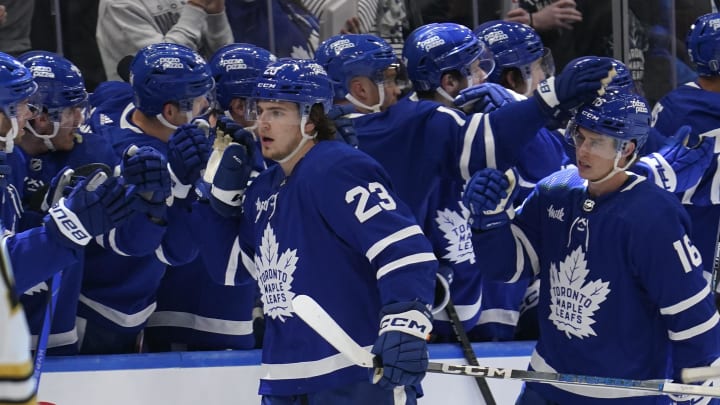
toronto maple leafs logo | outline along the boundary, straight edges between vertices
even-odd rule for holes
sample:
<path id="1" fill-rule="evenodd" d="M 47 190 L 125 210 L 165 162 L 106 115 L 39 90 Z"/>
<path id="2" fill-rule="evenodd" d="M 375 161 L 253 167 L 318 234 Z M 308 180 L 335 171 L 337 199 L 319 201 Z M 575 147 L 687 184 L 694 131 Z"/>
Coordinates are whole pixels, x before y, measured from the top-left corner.
<path id="1" fill-rule="evenodd" d="M 255 255 L 255 262 L 259 287 L 261 292 L 264 311 L 266 315 L 284 322 L 286 317 L 293 317 L 291 302 L 295 295 L 291 290 L 294 273 L 298 259 L 296 255 L 296 249 L 288 249 L 279 255 L 279 247 L 272 227 L 268 224 L 264 230 L 260 248 L 260 255 Z"/>
<path id="2" fill-rule="evenodd" d="M 442 211 L 438 210 L 435 220 L 448 243 L 445 249 L 448 252 L 442 257 L 454 263 L 460 263 L 468 261 L 472 264 L 475 263 L 475 256 L 471 239 L 472 233 L 465 217 L 450 209 L 446 209 Z"/>
<path id="3" fill-rule="evenodd" d="M 596 322 L 592 317 L 599 307 L 599 304 L 605 301 L 609 292 L 609 282 L 604 282 L 600 279 L 593 281 L 585 281 L 589 272 L 582 247 L 578 247 L 567 256 L 565 260 L 559 263 L 559 269 L 554 262 L 550 265 L 550 276 L 551 312 L 549 318 L 558 330 L 565 332 L 568 339 L 573 335 L 582 339 L 591 335 L 596 336 L 595 330 L 590 326 Z"/>

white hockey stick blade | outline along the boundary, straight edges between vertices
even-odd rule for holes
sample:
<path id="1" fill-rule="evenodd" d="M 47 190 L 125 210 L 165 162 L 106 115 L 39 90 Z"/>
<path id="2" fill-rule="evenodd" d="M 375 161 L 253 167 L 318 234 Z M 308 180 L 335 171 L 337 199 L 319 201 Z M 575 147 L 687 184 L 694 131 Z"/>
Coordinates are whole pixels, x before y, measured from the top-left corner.
<path id="1" fill-rule="evenodd" d="M 720 388 L 668 382 L 664 380 L 637 380 L 558 373 L 468 365 L 456 365 L 444 363 L 430 362 L 426 372 L 489 378 L 519 380 L 548 384 L 577 385 L 614 389 L 635 390 L 644 391 L 651 395 L 665 395 L 670 394 L 691 395 L 720 398 Z M 375 368 L 376 373 L 380 370 L 374 362 L 374 356 L 351 338 L 329 315 L 318 303 L 309 296 L 299 295 L 293 299 L 293 308 L 297 315 L 330 344 L 350 359 L 354 364 L 369 368 Z"/>
<path id="2" fill-rule="evenodd" d="M 369 368 L 374 368 L 374 355 L 366 350 L 354 341 L 329 315 L 314 299 L 306 295 L 298 295 L 293 298 L 292 303 L 295 313 L 307 324 L 336 349 L 347 357 L 356 365 Z"/>
<path id="3" fill-rule="evenodd" d="M 701 382 L 705 381 L 709 379 L 716 378 L 720 377 L 720 367 L 713 367 L 709 366 L 707 367 L 686 368 L 681 371 L 681 378 L 682 382 L 687 383 Z"/>

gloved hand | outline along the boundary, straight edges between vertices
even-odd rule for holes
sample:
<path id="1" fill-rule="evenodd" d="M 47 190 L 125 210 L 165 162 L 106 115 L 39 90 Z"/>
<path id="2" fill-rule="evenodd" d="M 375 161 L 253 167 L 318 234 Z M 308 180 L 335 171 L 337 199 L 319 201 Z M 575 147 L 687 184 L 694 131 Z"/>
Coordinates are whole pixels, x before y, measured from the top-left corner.
<path id="1" fill-rule="evenodd" d="M 379 335 L 372 349 L 372 353 L 378 357 L 383 367 L 383 375 L 375 377 L 371 374 L 371 380 L 386 389 L 390 390 L 397 386 L 412 385 L 419 383 L 425 375 L 428 364 L 428 353 L 426 340 L 432 329 L 432 316 L 424 305 L 418 302 L 401 302 L 387 305 L 382 308 Z"/>
<path id="2" fill-rule="evenodd" d="M 248 146 L 233 142 L 225 149 L 216 172 L 212 180 L 212 184 L 210 194 L 209 201 L 212 207 L 221 215 L 227 217 L 235 217 L 241 215 L 242 197 L 248 184 L 252 170 L 252 164 L 247 149 L 255 147 L 252 145 Z"/>
<path id="3" fill-rule="evenodd" d="M 5 151 L 0 151 L 0 187 L 7 187 L 8 183 L 7 177 L 11 174 L 11 166 L 7 164 L 7 157 Z"/>
<path id="4" fill-rule="evenodd" d="M 338 140 L 342 140 L 357 149 L 359 143 L 354 125 L 353 120 L 349 115 L 357 112 L 354 105 L 350 104 L 337 104 L 332 106 L 327 115 L 329 119 L 333 121 L 336 129 L 336 136 Z"/>
<path id="5" fill-rule="evenodd" d="M 610 58 L 597 58 L 581 57 L 570 62 L 558 76 L 554 76 L 542 81 L 534 92 L 535 98 L 540 104 L 541 108 L 545 111 L 549 118 L 563 120 L 563 115 L 570 115 L 571 111 L 583 104 L 590 102 L 604 93 L 604 89 L 615 74 Z"/>
<path id="6" fill-rule="evenodd" d="M 505 105 L 516 101 L 515 97 L 503 86 L 495 83 L 488 82 L 477 85 L 461 90 L 459 94 L 454 101 L 454 105 L 467 113 L 488 113 L 497 109 Z"/>
<path id="7" fill-rule="evenodd" d="M 138 147 L 132 144 L 124 152 L 120 167 L 122 177 L 130 187 L 132 193 L 137 194 L 137 198 L 133 198 L 133 209 L 145 213 L 152 218 L 165 219 L 167 208 L 166 201 L 171 194 L 171 181 L 166 158 L 154 148 L 149 146 Z"/>
<path id="8" fill-rule="evenodd" d="M 187 198 L 191 188 L 200 177 L 207 164 L 211 148 L 210 144 L 203 130 L 196 125 L 192 124 L 184 124 L 176 129 L 168 142 L 168 153 L 167 158 L 172 184 L 172 196 L 182 199 Z"/>
<path id="9" fill-rule="evenodd" d="M 226 148 L 232 143 L 239 144 L 245 146 L 247 156 L 245 160 L 250 163 L 254 162 L 256 150 L 255 138 L 252 133 L 247 130 L 230 118 L 222 115 L 218 120 L 215 131 L 216 133 L 212 148 L 212 153 L 209 159 L 203 176 L 203 180 L 208 183 L 212 184 L 214 177 Z"/>
<path id="10" fill-rule="evenodd" d="M 75 169 L 66 166 L 57 173 L 51 180 L 50 184 L 45 187 L 41 190 L 38 190 L 37 194 L 45 192 L 40 206 L 38 211 L 46 212 L 63 197 L 67 197 L 72 192 L 73 188 L 82 178 L 87 177 L 99 170 L 106 174 L 107 176 L 111 176 L 112 172 L 109 166 L 103 163 L 90 163 L 81 166 Z M 31 202 L 31 207 L 35 203 Z"/>
<path id="11" fill-rule="evenodd" d="M 678 130 L 659 151 L 640 158 L 636 165 L 639 170 L 658 186 L 670 192 L 683 192 L 697 184 L 711 164 L 714 155 L 713 151 L 715 142 L 715 138 L 701 138 L 700 142 L 694 147 L 686 147 L 691 130 L 691 126 L 682 126 Z"/>
<path id="12" fill-rule="evenodd" d="M 131 213 L 130 207 L 131 199 L 126 197 L 124 184 L 120 178 L 110 177 L 100 169 L 86 178 L 81 178 L 68 197 L 63 197 L 54 205 L 50 209 L 44 220 L 45 226 L 49 233 L 54 235 L 60 243 L 75 248 L 85 246 L 95 236 L 105 233 L 123 222 Z"/>
<path id="13" fill-rule="evenodd" d="M 467 184 L 462 197 L 463 204 L 470 210 L 471 215 L 468 221 L 474 230 L 484 231 L 508 224 L 514 216 L 513 202 L 519 190 L 516 186 L 516 176 L 514 170 L 510 169 L 504 173 L 495 169 L 485 168 L 475 173 Z"/>

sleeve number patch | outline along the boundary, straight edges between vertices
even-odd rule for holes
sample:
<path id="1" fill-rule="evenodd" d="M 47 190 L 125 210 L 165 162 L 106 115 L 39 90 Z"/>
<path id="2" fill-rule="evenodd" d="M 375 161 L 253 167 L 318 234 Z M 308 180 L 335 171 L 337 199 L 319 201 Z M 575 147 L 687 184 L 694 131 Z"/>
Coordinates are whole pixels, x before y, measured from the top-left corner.
<path id="1" fill-rule="evenodd" d="M 687 235 L 683 235 L 682 241 L 680 240 L 673 242 L 673 246 L 677 253 L 684 270 L 687 273 L 691 272 L 694 267 L 699 267 L 702 263 L 702 259 L 699 251 L 692 243 Z"/>
<path id="2" fill-rule="evenodd" d="M 396 209 L 396 204 L 394 200 L 390 195 L 382 184 L 377 182 L 373 182 L 368 184 L 367 188 L 359 186 L 353 188 L 346 192 L 345 199 L 346 203 L 350 204 L 354 201 L 358 201 L 355 210 L 355 214 L 360 223 L 363 223 L 383 210 L 392 210 Z M 369 199 L 374 194 L 379 201 L 376 203 L 368 206 Z"/>

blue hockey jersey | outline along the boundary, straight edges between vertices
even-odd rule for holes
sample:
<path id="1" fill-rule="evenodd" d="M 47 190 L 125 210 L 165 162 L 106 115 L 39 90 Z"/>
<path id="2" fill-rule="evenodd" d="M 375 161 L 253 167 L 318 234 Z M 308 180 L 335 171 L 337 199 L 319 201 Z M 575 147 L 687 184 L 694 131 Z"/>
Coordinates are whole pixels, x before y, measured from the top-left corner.
<path id="1" fill-rule="evenodd" d="M 206 205 L 194 210 L 193 228 L 209 271 L 215 280 L 228 285 L 257 281 L 261 291 L 266 323 L 263 351 L 263 371 L 259 394 L 290 395 L 320 391 L 367 379 L 367 370 L 356 366 L 333 348 L 294 314 L 291 301 L 296 294 L 306 294 L 316 299 L 353 339 L 366 348 L 372 346 L 377 336 L 380 308 L 389 303 L 415 301 L 430 304 L 433 296 L 437 263 L 430 245 L 407 206 L 395 196 L 385 171 L 370 157 L 340 142 L 323 141 L 317 144 L 298 162 L 290 176 L 286 177 L 280 166 L 276 165 L 261 173 L 246 191 L 243 217 L 235 221 L 221 218 Z"/>
<path id="2" fill-rule="evenodd" d="M 720 130 L 720 112 L 711 107 L 720 102 L 720 93 L 704 91 L 694 81 L 680 86 L 663 97 L 653 108 L 653 125 L 659 132 L 668 136 L 675 133 L 682 125 L 691 125 L 693 130 L 688 145 L 697 144 L 699 134 L 714 137 L 714 155 L 709 166 L 698 183 L 683 193 L 677 194 L 690 216 L 692 227 L 691 238 L 700 252 L 705 266 L 706 278 L 710 279 L 717 240 L 718 224 L 720 220 L 720 167 L 718 163 L 720 156 L 720 145 L 717 136 Z"/>
<path id="3" fill-rule="evenodd" d="M 619 190 L 593 199 L 587 194 L 586 183 L 574 168 L 556 173 L 539 183 L 519 211 L 512 225 L 474 235 L 478 254 L 486 258 L 484 273 L 508 280 L 531 272 L 540 276 L 538 312 L 540 336 L 530 364 L 533 370 L 634 379 L 677 379 L 681 368 L 709 365 L 720 356 L 720 337 L 719 318 L 707 283 L 702 275 L 702 260 L 688 235 L 690 220 L 675 197 L 642 178 L 632 174 Z M 638 391 L 600 390 L 596 388 L 527 383 L 549 400 L 564 403 L 595 404 L 612 397 L 624 404 L 655 404 L 672 402 L 666 396 L 630 398 Z M 522 255 L 518 256 L 516 248 L 521 248 Z"/>
<path id="4" fill-rule="evenodd" d="M 142 212 L 134 215 L 122 226 L 92 243 L 86 247 L 86 263 L 77 316 L 101 325 L 105 328 L 129 331 L 140 331 L 155 307 L 155 292 L 168 264 L 184 264 L 196 258 L 197 251 L 186 224 L 186 211 L 175 205 L 168 208 L 167 225 L 152 224 Z M 167 143 L 147 135 L 130 121 L 133 109 L 131 104 L 123 112 L 117 125 L 104 125 L 99 132 L 110 141 L 118 161 L 127 147 L 133 144 L 139 146 L 151 146 L 162 153 L 167 153 Z"/>

